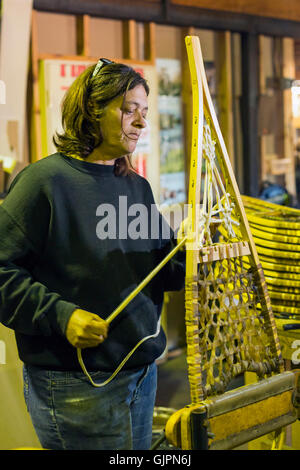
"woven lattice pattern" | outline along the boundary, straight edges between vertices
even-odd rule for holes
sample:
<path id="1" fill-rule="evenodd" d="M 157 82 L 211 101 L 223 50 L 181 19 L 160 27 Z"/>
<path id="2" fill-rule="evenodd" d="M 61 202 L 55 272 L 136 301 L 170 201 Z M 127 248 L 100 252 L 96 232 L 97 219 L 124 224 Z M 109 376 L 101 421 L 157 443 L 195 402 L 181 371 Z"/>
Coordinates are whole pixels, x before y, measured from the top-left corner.
<path id="1" fill-rule="evenodd" d="M 187 48 L 192 79 L 193 101 L 193 129 L 190 173 L 189 202 L 191 206 L 192 221 L 188 226 L 188 240 L 192 242 L 187 247 L 187 270 L 185 295 L 186 311 L 187 359 L 192 404 L 197 404 L 209 396 L 224 393 L 233 378 L 246 371 L 255 372 L 260 379 L 282 370 L 282 357 L 269 295 L 263 271 L 251 233 L 225 144 L 210 95 L 199 43 L 193 38 L 187 38 Z M 203 91 L 203 103 L 198 89 Z M 198 219 L 196 207 L 200 207 Z"/>
<path id="2" fill-rule="evenodd" d="M 261 378 L 278 368 L 273 338 L 267 315 L 263 315 L 264 310 L 256 306 L 261 304 L 261 296 L 258 289 L 256 280 L 251 271 L 244 268 L 242 256 L 199 265 L 199 277 L 190 284 L 191 289 L 190 293 L 195 298 L 196 291 L 198 298 L 196 307 L 187 314 L 189 378 L 192 402 L 196 403 L 211 395 L 223 393 L 231 380 L 240 373 L 247 371 L 255 372 Z"/>

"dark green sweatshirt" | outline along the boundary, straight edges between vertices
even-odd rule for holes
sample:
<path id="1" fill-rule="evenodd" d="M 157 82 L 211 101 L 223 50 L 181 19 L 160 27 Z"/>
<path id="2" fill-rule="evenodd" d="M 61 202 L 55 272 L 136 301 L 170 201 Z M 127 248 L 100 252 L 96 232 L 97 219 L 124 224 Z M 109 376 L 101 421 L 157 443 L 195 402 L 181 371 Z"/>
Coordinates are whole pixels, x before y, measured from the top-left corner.
<path id="1" fill-rule="evenodd" d="M 65 333 L 68 320 L 76 308 L 81 308 L 106 318 L 120 303 L 153 269 L 173 247 L 172 236 L 155 206 L 151 189 L 147 180 L 134 173 L 127 176 L 115 176 L 114 166 L 100 165 L 69 158 L 57 153 L 28 166 L 15 178 L 8 194 L 0 207 L 0 322 L 15 331 L 20 359 L 25 363 L 56 370 L 80 370 L 75 349 L 66 339 Z M 96 348 L 89 348 L 84 351 L 84 360 L 88 370 L 113 371 L 142 337 L 155 333 L 165 290 L 180 290 L 184 284 L 184 266 L 173 259 L 142 291 L 110 325 L 108 338 Z M 162 354 L 167 343 L 162 328 L 158 336 L 143 343 L 126 364 L 125 369 L 140 367 L 150 363 Z"/>

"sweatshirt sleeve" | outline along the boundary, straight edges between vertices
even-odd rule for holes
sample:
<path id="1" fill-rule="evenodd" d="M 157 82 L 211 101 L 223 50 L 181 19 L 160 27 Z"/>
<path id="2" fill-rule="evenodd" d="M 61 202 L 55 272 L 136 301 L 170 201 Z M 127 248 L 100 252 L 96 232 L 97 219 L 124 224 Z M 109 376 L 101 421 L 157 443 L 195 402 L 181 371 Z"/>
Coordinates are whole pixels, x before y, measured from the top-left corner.
<path id="1" fill-rule="evenodd" d="M 0 207 L 0 323 L 20 333 L 28 335 L 44 335 L 48 336 L 55 332 L 63 335 L 70 317 L 73 312 L 78 306 L 63 299 L 56 293 L 49 291 L 46 286 L 34 279 L 31 273 L 31 269 L 38 260 L 47 237 L 50 213 L 49 201 L 41 189 L 40 183 L 34 174 L 23 170 L 22 175 L 18 175 L 5 199 Z"/>

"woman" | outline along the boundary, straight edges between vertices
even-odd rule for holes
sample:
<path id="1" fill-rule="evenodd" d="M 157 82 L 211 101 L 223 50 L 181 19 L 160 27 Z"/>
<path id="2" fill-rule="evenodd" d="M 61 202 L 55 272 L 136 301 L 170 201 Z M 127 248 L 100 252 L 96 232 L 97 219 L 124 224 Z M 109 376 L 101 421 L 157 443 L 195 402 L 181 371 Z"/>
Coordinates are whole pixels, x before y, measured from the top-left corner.
<path id="1" fill-rule="evenodd" d="M 135 173 L 130 166 L 130 156 L 146 123 L 148 86 L 145 80 L 132 68 L 103 59 L 84 71 L 75 81 L 66 94 L 62 109 L 63 133 L 54 138 L 58 152 L 28 166 L 17 175 L 0 209 L 0 321 L 8 327 L 14 329 L 20 358 L 24 363 L 24 390 L 27 407 L 42 447 L 49 449 L 148 449 L 151 443 L 153 410 L 156 390 L 156 360 L 164 350 L 167 341 L 159 323 L 164 291 L 182 289 L 184 277 L 184 267 L 174 259 L 161 271 L 109 326 L 105 319 L 147 275 L 171 249 L 173 241 L 163 235 L 163 221 L 155 206 L 151 189 L 147 181 Z M 101 387 L 94 387 L 82 371 L 75 348 L 82 348 L 84 363 L 95 383 L 104 383 L 137 343 L 146 336 L 152 336 L 140 346 L 113 380 Z M 160 230 L 153 230 L 153 219 Z"/>

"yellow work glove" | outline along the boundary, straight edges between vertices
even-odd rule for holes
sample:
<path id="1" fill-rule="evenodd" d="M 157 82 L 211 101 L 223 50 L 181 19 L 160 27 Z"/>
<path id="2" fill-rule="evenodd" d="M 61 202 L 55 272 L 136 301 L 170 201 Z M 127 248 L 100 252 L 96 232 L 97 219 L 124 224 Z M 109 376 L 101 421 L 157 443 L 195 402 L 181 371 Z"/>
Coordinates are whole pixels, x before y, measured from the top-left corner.
<path id="1" fill-rule="evenodd" d="M 75 348 L 85 348 L 98 346 L 101 343 L 106 339 L 108 332 L 108 323 L 97 315 L 81 309 L 76 309 L 72 314 L 67 325 L 66 332 L 67 339 Z"/>

